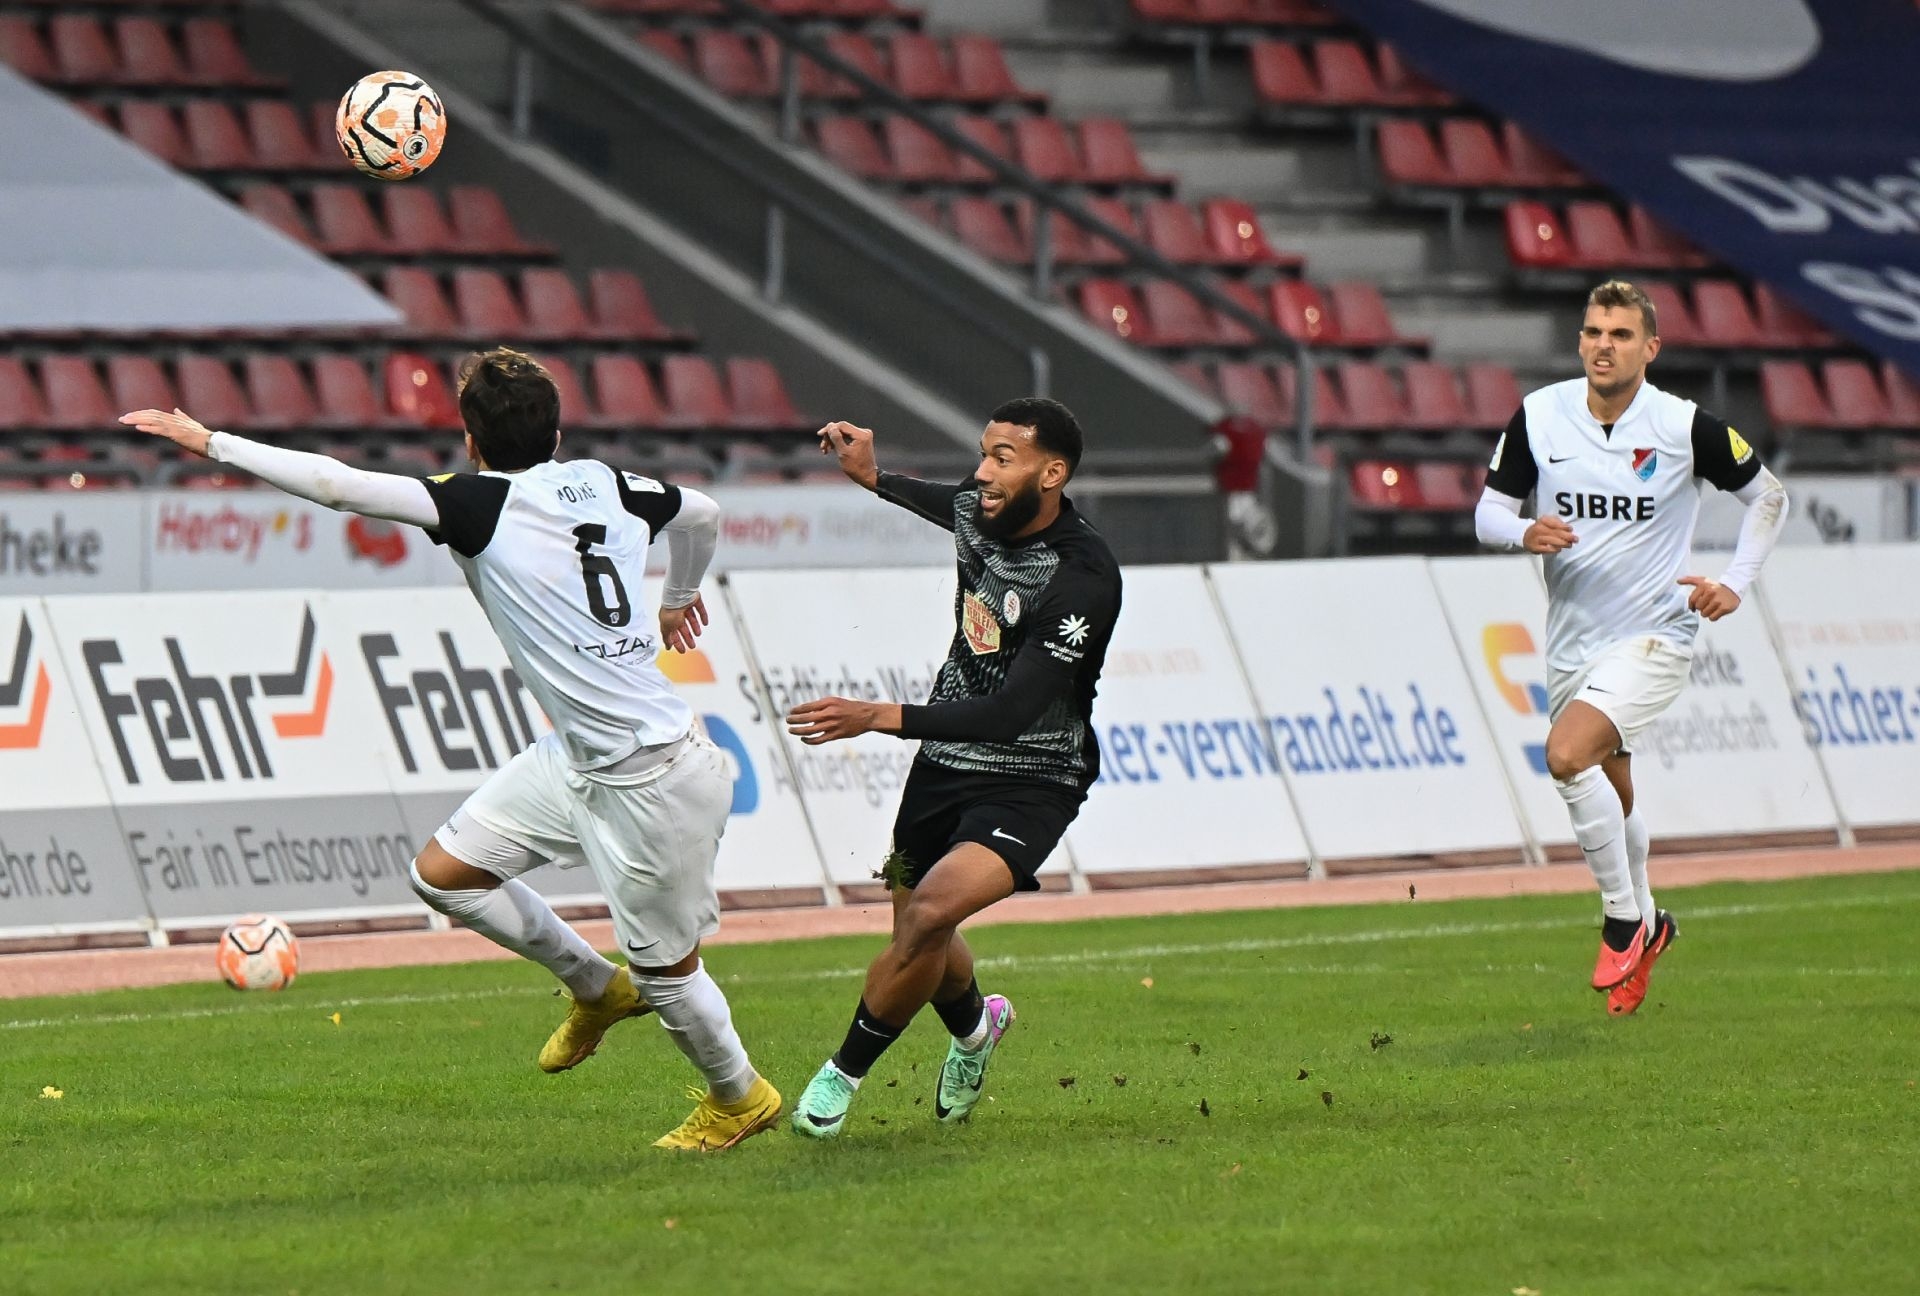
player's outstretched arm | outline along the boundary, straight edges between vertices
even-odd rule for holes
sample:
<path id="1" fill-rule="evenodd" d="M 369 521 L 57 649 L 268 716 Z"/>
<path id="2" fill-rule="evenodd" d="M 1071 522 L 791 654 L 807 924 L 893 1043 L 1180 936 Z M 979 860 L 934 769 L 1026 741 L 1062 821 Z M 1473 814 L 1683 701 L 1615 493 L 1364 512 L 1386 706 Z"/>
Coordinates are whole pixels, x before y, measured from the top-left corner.
<path id="1" fill-rule="evenodd" d="M 825 425 L 819 432 L 822 453 L 835 455 L 843 472 L 853 481 L 890 502 L 905 508 L 950 531 L 954 528 L 954 500 L 959 488 L 951 485 L 926 481 L 901 474 L 884 472 L 878 469 L 873 446 L 874 432 L 843 420 Z"/>
<path id="2" fill-rule="evenodd" d="M 1733 556 L 1719 582 L 1696 576 L 1681 577 L 1678 583 L 1691 588 L 1687 606 L 1713 622 L 1736 610 L 1778 539 L 1788 513 L 1789 502 L 1783 484 L 1763 466 L 1749 482 L 1731 492 L 1747 506 Z"/>
<path id="3" fill-rule="evenodd" d="M 235 466 L 288 493 L 335 509 L 427 528 L 439 526 L 439 511 L 423 482 L 414 478 L 353 468 L 327 456 L 265 445 L 226 433 L 211 431 L 179 409 L 169 412 L 150 409 L 124 414 L 119 422 L 167 440 L 196 455 Z"/>
<path id="4" fill-rule="evenodd" d="M 716 551 L 721 513 L 718 503 L 700 491 L 681 486 L 679 511 L 662 528 L 669 552 L 660 615 L 662 642 L 667 649 L 690 653 L 709 619 L 699 587 Z"/>

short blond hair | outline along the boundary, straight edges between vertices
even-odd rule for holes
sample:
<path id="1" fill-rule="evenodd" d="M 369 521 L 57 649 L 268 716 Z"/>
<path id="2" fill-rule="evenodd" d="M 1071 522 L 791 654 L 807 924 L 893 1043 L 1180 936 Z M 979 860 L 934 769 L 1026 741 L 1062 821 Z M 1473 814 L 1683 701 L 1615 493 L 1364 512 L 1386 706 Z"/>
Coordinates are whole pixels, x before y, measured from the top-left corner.
<path id="1" fill-rule="evenodd" d="M 1657 338 L 1658 332 L 1655 307 L 1646 292 L 1630 282 L 1619 279 L 1611 279 L 1593 288 L 1587 300 L 1587 307 L 1614 308 L 1638 308 L 1648 336 Z"/>

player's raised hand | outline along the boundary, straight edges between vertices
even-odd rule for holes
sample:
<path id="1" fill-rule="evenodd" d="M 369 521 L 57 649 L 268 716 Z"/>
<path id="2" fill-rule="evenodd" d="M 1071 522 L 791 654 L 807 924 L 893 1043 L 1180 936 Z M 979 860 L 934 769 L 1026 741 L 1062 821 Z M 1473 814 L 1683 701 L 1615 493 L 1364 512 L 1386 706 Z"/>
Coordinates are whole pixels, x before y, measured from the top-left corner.
<path id="1" fill-rule="evenodd" d="M 702 596 L 697 594 L 692 603 L 680 608 L 662 608 L 660 612 L 660 624 L 662 644 L 666 649 L 683 653 L 693 652 L 698 637 L 710 620 Z"/>
<path id="2" fill-rule="evenodd" d="M 844 421 L 835 421 L 824 426 L 818 433 L 822 452 L 834 454 L 844 473 L 852 480 L 870 490 L 876 489 L 878 472 L 873 449 L 873 431 Z"/>
<path id="3" fill-rule="evenodd" d="M 827 742 L 855 737 L 874 730 L 879 720 L 877 704 L 830 696 L 796 706 L 787 716 L 788 732 L 808 745 L 819 745 Z"/>
<path id="4" fill-rule="evenodd" d="M 1709 621 L 1716 621 L 1736 610 L 1741 605 L 1741 598 L 1735 591 L 1723 585 L 1703 577 L 1687 576 L 1678 579 L 1677 584 L 1693 588 L 1688 600 L 1688 609 L 1698 612 Z"/>
<path id="5" fill-rule="evenodd" d="M 166 438 L 189 452 L 202 457 L 209 456 L 210 430 L 177 408 L 170 413 L 154 409 L 131 412 L 121 416 L 120 422 L 147 433 Z"/>
<path id="6" fill-rule="evenodd" d="M 1570 525 L 1562 518 L 1552 514 L 1538 519 L 1528 527 L 1523 536 L 1523 547 L 1530 553 L 1544 554 L 1562 551 L 1572 546 L 1577 539 Z"/>

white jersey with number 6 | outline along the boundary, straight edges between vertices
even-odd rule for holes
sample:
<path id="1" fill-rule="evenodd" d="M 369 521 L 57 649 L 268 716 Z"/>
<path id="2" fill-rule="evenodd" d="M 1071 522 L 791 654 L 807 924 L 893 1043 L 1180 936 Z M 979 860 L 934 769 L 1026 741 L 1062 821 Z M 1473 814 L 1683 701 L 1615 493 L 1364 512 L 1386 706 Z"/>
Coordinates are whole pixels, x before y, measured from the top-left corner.
<path id="1" fill-rule="evenodd" d="M 674 742 L 688 733 L 693 714 L 658 669 L 659 635 L 645 587 L 647 551 L 653 539 L 681 510 L 680 488 L 585 459 L 543 463 L 516 473 L 451 474 L 427 480 L 441 519 L 431 537 L 449 547 L 519 675 L 553 724 L 574 768 L 588 770 L 615 764 L 642 748 Z"/>

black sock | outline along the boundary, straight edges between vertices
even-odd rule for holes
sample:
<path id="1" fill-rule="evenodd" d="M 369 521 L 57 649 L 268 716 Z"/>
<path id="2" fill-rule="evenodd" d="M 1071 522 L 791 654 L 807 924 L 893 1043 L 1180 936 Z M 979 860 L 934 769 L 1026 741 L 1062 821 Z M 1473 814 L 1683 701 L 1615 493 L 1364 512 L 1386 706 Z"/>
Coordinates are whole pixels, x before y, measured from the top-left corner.
<path id="1" fill-rule="evenodd" d="M 832 1062 L 843 1074 L 856 1079 L 864 1078 L 883 1053 L 904 1032 L 905 1026 L 896 1027 L 883 1022 L 874 1016 L 862 999 L 840 1049 L 833 1055 Z"/>
<path id="2" fill-rule="evenodd" d="M 976 980 L 971 977 L 968 985 L 960 994 L 946 1001 L 935 1001 L 932 1006 L 951 1035 L 958 1039 L 965 1039 L 978 1028 L 984 1008 L 984 1001 Z"/>
<path id="3" fill-rule="evenodd" d="M 1631 944 L 1634 934 L 1642 926 L 1640 918 L 1624 919 L 1607 916 L 1603 924 L 1603 940 L 1608 948 L 1617 952 L 1624 952 Z"/>

